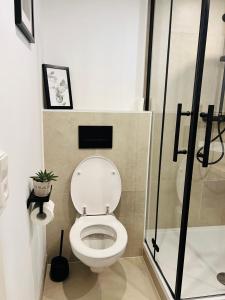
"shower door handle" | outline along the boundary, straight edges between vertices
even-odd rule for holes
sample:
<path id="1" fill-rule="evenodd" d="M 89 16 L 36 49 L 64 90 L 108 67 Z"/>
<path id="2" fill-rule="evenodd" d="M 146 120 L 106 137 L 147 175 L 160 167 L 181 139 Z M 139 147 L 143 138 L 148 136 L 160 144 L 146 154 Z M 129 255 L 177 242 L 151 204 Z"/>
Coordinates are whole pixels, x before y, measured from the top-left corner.
<path id="1" fill-rule="evenodd" d="M 179 141 L 180 129 L 181 117 L 184 116 L 190 116 L 191 114 L 192 113 L 188 111 L 186 112 L 182 112 L 182 105 L 180 102 L 177 106 L 177 114 L 176 123 L 175 136 L 174 143 L 173 160 L 174 162 L 178 162 L 177 161 L 178 154 L 187 154 L 187 150 L 179 150 Z"/>
<path id="2" fill-rule="evenodd" d="M 204 148 L 203 153 L 199 153 L 198 156 L 202 158 L 202 167 L 208 167 L 209 155 L 210 150 L 211 136 L 213 120 L 214 109 L 214 105 L 209 105 L 208 108 L 208 113 L 201 113 L 200 116 L 204 118 L 206 118 L 206 131 L 205 135 Z"/>

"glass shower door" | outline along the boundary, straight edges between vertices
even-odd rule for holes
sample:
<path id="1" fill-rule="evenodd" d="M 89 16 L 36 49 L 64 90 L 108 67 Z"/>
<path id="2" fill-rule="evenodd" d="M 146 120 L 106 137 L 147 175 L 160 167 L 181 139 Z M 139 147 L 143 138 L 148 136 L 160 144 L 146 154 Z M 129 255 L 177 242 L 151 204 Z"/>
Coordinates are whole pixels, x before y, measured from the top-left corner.
<path id="1" fill-rule="evenodd" d="M 160 151 L 161 145 L 162 125 L 164 100 L 165 82 L 165 77 L 167 62 L 168 41 L 169 31 L 171 1 L 165 0 L 160 0 L 155 2 L 154 21 L 153 44 L 151 75 L 150 87 L 150 101 L 152 116 L 151 145 L 150 157 L 149 180 L 148 185 L 149 189 L 148 194 L 148 202 L 146 223 L 145 240 L 152 254 L 154 255 L 154 248 L 152 242 L 155 237 L 156 232 L 157 214 L 156 214 L 158 203 L 158 178 L 160 174 L 159 171 Z M 155 79 L 159 77 L 159 81 Z"/>
<path id="2" fill-rule="evenodd" d="M 157 66 L 153 66 L 155 86 L 151 88 L 153 117 L 153 136 L 157 137 L 161 133 L 158 144 L 153 142 L 151 149 L 152 153 L 156 153 L 157 148 L 159 161 L 157 172 L 157 179 L 152 194 L 152 188 L 156 175 L 156 171 L 150 174 L 150 205 L 147 218 L 149 226 L 146 231 L 146 241 L 158 268 L 165 280 L 175 300 L 186 299 L 196 299 L 218 295 L 223 295 L 221 299 L 225 299 L 225 161 L 224 157 L 225 123 L 225 110 L 224 101 L 225 79 L 225 26 L 224 21 L 225 4 L 224 0 L 170 0 L 170 10 L 167 55 L 165 70 L 165 81 L 157 73 Z M 159 20 L 167 20 L 168 1 L 158 0 L 156 4 L 156 11 Z M 162 107 L 160 132 L 154 115 L 154 107 Z M 160 55 L 157 56 L 157 47 L 153 45 L 153 61 L 158 62 L 160 68 Z M 151 172 L 152 166 L 156 166 L 157 156 L 151 155 Z M 156 96 L 162 92 L 159 88 L 164 82 L 163 99 Z M 163 38 L 163 31 L 157 37 L 157 41 Z M 174 140 L 174 128 L 176 132 Z"/>
<path id="3" fill-rule="evenodd" d="M 197 136 L 194 163 L 189 215 L 183 280 L 182 287 L 182 299 L 198 297 L 207 297 L 215 295 L 221 295 L 225 298 L 225 167 L 224 148 L 225 134 L 224 130 L 225 126 L 225 105 L 224 101 L 225 81 L 225 24 L 222 18 L 225 12 L 225 4 L 224 0 L 211 1 L 210 10 L 208 31 L 201 97 Z"/>
<path id="4" fill-rule="evenodd" d="M 201 0 L 174 0 L 172 8 L 171 31 L 167 85 L 164 110 L 164 116 L 161 163 L 160 168 L 160 175 L 158 201 L 158 218 L 156 239 L 156 243 L 159 249 L 156 253 L 155 258 L 173 293 L 175 294 L 180 233 L 181 216 L 183 201 L 183 194 L 186 170 L 188 139 L 190 127 L 191 112 L 194 85 L 195 81 L 196 62 L 198 46 L 199 29 L 201 10 Z"/>
<path id="5" fill-rule="evenodd" d="M 195 71 L 198 46 L 198 40 L 201 9 L 201 0 L 181 0 L 168 1 L 158 0 L 156 3 L 154 28 L 162 28 L 162 24 L 166 24 L 171 29 L 167 36 L 164 30 L 154 38 L 153 49 L 153 68 L 152 81 L 154 81 L 151 90 L 151 110 L 153 110 L 153 133 L 159 139 L 157 144 L 152 139 L 152 151 L 156 153 L 156 144 L 157 146 L 159 161 L 154 156 L 151 160 L 151 168 L 150 179 L 152 184 L 149 195 L 151 193 L 149 223 L 153 219 L 152 229 L 148 235 L 148 243 L 158 267 L 163 275 L 172 294 L 175 298 L 175 291 L 180 233 L 181 216 L 186 167 L 186 159 L 185 150 L 187 149 L 190 124 L 190 112 L 192 104 L 193 93 L 195 78 Z M 167 48 L 164 47 L 164 56 L 166 51 L 166 62 L 163 77 L 159 77 L 158 70 L 162 65 L 160 58 L 159 47 L 157 47 L 163 39 L 165 45 L 165 35 L 166 39 Z M 158 162 L 157 169 L 157 184 L 153 185 L 156 180 L 156 172 L 152 173 L 156 168 L 156 162 Z M 163 96 L 157 98 L 162 92 L 159 88 L 163 81 Z M 154 114 L 154 112 L 161 109 L 161 116 Z M 162 130 L 160 136 L 158 127 Z M 173 147 L 176 139 L 176 147 Z M 175 157 L 178 150 L 179 154 Z"/>

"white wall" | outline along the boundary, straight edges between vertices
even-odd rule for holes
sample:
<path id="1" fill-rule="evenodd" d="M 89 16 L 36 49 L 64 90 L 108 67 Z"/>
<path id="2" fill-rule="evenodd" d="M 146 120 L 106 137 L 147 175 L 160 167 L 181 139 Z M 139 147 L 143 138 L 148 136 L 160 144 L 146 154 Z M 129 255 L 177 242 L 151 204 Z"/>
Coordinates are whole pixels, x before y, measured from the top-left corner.
<path id="1" fill-rule="evenodd" d="M 1 39 L 0 60 L 0 148 L 8 153 L 9 157 L 9 181 L 10 197 L 7 208 L 0 216 L 0 300 L 38 300 L 40 296 L 43 275 L 45 256 L 45 230 L 39 229 L 31 224 L 26 207 L 26 202 L 29 192 L 28 182 L 30 177 L 37 169 L 42 167 L 41 99 L 40 79 L 41 77 L 37 45 L 30 45 L 15 26 L 14 21 L 14 1 L 1 0 L 0 19 L 0 35 Z M 36 32 L 38 25 L 36 21 Z M 38 13 L 38 6 L 35 11 Z"/>
<path id="2" fill-rule="evenodd" d="M 137 100 L 143 97 L 144 68 L 146 36 L 147 0 L 42 0 L 42 10 L 43 16 L 42 20 L 43 42 L 43 61 L 50 64 L 70 66 L 70 70 L 73 98 L 75 109 L 84 110 L 107 110 L 116 111 L 135 110 L 137 107 Z"/>

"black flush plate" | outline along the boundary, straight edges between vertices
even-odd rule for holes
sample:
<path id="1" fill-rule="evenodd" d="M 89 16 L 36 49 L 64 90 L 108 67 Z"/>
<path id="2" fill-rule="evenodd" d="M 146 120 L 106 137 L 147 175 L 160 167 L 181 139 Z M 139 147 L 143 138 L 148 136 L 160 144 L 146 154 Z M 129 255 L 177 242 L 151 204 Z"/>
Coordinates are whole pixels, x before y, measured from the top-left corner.
<path id="1" fill-rule="evenodd" d="M 79 144 L 79 148 L 82 149 L 108 149 L 112 148 L 113 132 L 113 127 L 111 126 L 79 126 L 78 128 Z"/>

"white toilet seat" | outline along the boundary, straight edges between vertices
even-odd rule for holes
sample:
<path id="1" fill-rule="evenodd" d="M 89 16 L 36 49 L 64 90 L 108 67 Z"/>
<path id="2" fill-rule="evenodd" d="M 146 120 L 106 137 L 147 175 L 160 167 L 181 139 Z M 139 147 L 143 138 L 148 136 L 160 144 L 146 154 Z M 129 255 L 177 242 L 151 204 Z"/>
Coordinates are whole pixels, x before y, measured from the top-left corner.
<path id="1" fill-rule="evenodd" d="M 83 216 L 76 220 L 70 231 L 70 242 L 72 247 L 74 251 L 79 253 L 83 256 L 90 258 L 97 259 L 102 259 L 109 258 L 115 256 L 119 253 L 124 251 L 126 247 L 128 238 L 127 236 L 127 232 L 123 225 L 112 215 L 103 215 L 99 216 Z M 113 245 L 105 249 L 96 249 L 88 247 L 82 240 L 82 231 L 91 226 L 96 226 L 94 233 L 102 233 L 101 225 L 103 228 L 104 226 L 108 227 L 114 231 L 116 235 L 115 237 L 115 241 Z"/>

